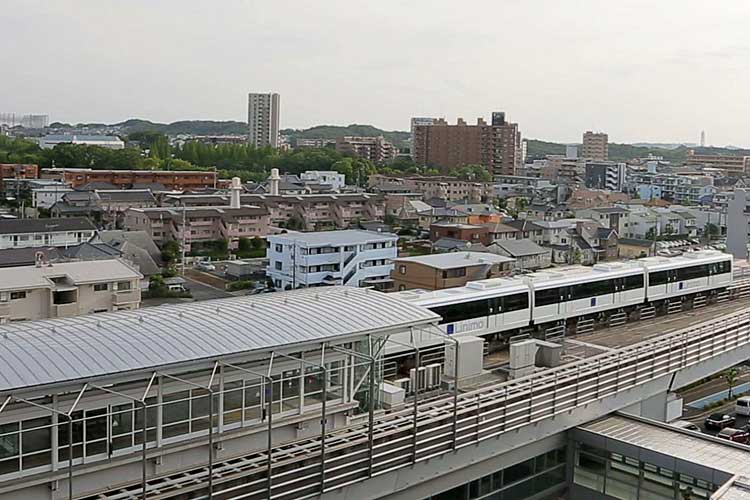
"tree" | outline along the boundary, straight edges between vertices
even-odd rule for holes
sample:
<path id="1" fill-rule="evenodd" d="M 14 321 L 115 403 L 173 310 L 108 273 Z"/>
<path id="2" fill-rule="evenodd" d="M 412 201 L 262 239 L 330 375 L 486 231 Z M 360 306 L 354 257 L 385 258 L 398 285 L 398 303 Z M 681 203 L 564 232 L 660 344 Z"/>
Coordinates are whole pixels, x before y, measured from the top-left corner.
<path id="1" fill-rule="evenodd" d="M 528 201 L 526 198 L 520 197 L 521 198 L 516 198 L 515 203 L 516 210 L 520 212 L 524 211 L 528 206 Z"/>
<path id="2" fill-rule="evenodd" d="M 178 242 L 173 240 L 171 240 L 164 243 L 161 248 L 162 252 L 162 257 L 165 262 L 169 265 L 175 262 L 180 254 L 180 246 Z"/>
<path id="3" fill-rule="evenodd" d="M 720 228 L 715 224 L 711 223 L 707 223 L 704 230 L 707 235 L 708 242 L 718 238 L 720 234 Z"/>
<path id="4" fill-rule="evenodd" d="M 733 389 L 736 384 L 739 374 L 737 369 L 733 367 L 725 371 L 723 375 L 726 382 L 728 386 L 728 398 L 732 398 L 733 393 Z"/>
<path id="5" fill-rule="evenodd" d="M 652 227 L 648 229 L 645 235 L 645 238 L 649 240 L 654 240 L 656 237 L 656 231 L 654 227 Z"/>

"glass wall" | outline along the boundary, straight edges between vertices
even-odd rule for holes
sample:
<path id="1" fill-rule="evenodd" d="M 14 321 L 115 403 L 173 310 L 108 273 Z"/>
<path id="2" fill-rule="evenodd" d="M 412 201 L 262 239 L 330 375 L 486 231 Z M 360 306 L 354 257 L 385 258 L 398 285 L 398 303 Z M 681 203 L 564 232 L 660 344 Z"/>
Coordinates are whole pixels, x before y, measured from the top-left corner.
<path id="1" fill-rule="evenodd" d="M 562 487 L 565 483 L 565 465 L 566 451 L 564 447 L 540 455 L 485 476 L 455 488 L 430 497 L 426 500 L 523 500 L 556 487 Z M 549 498 L 559 498 L 558 491 Z"/>
<path id="2" fill-rule="evenodd" d="M 51 470 L 56 462 L 59 467 L 66 467 L 71 453 L 75 464 L 136 452 L 143 442 L 144 412 L 141 405 L 122 397 L 89 388 L 85 393 L 72 417 L 72 441 L 69 435 L 68 421 L 64 416 L 20 403 L 12 403 L 0 416 L 0 481 L 14 477 L 25 471 L 41 472 Z M 146 400 L 147 441 L 151 447 L 207 435 L 212 424 L 219 431 L 266 423 L 271 387 L 264 377 L 227 366 L 215 373 L 213 391 L 213 420 L 211 416 L 211 392 L 206 388 L 199 387 L 211 378 L 212 370 L 181 375 L 188 383 L 166 377 L 157 377 Z M 320 351 L 304 353 L 308 363 L 278 356 L 273 362 L 271 407 L 275 419 L 318 410 L 323 400 L 324 382 L 327 404 L 350 403 L 356 376 L 368 376 L 369 362 L 353 361 L 346 354 L 326 352 L 327 378 L 316 364 L 321 360 Z M 144 383 L 116 386 L 111 389 L 141 397 L 145 387 Z M 268 361 L 239 365 L 258 374 L 268 373 Z M 57 408 L 63 409 L 75 399 L 75 395 L 60 396 Z M 13 421 L 11 415 L 17 409 L 24 412 L 22 420 Z M 42 405 L 55 409 L 51 398 L 37 401 Z M 368 377 L 359 387 L 368 388 Z M 296 353 L 295 357 L 302 357 L 303 353 Z"/>
<path id="3" fill-rule="evenodd" d="M 620 500 L 670 500 L 681 497 L 687 491 L 691 492 L 690 498 L 695 500 L 708 499 L 718 486 L 707 481 L 663 467 L 620 454 L 602 449 L 583 443 L 577 443 L 573 471 L 573 480 L 575 484 Z"/>

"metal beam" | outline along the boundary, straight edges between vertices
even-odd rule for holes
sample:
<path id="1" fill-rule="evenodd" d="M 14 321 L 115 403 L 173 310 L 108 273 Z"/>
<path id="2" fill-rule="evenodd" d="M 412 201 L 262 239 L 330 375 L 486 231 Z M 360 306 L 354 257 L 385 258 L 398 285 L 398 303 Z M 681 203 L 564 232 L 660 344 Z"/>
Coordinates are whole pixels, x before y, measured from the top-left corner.
<path id="1" fill-rule="evenodd" d="M 165 377 L 190 385 L 207 390 L 209 394 L 209 411 L 208 458 L 208 497 L 210 500 L 213 496 L 213 463 L 214 447 L 213 442 L 214 420 L 214 391 L 211 386 L 213 382 L 217 369 L 219 365 L 219 361 L 215 361 L 209 380 L 208 385 L 204 386 L 200 384 L 169 374 L 161 372 L 156 372 L 161 376 Z"/>
<path id="2" fill-rule="evenodd" d="M 122 397 L 131 401 L 140 406 L 143 412 L 142 430 L 141 473 L 141 481 L 142 499 L 146 500 L 147 496 L 147 431 L 148 427 L 147 422 L 147 405 L 145 401 L 157 376 L 155 371 L 152 375 L 141 399 L 135 398 L 129 395 L 104 387 L 90 384 L 93 388 Z"/>
<path id="3" fill-rule="evenodd" d="M 265 380 L 269 390 L 269 396 L 266 401 L 267 407 L 267 497 L 269 500 L 272 496 L 272 457 L 273 447 L 272 434 L 273 392 L 273 380 L 270 374 L 270 362 L 269 365 L 268 375 L 259 373 L 249 369 L 235 365 L 220 360 L 217 362 L 224 366 L 248 373 Z"/>
<path id="4" fill-rule="evenodd" d="M 364 359 L 370 361 L 369 386 L 370 398 L 368 420 L 368 446 L 369 450 L 368 469 L 368 477 L 372 477 L 374 454 L 374 413 L 375 399 L 374 395 L 375 375 L 375 357 L 337 346 L 330 346 L 332 350 Z"/>
<path id="5" fill-rule="evenodd" d="M 73 443 L 73 423 L 72 414 L 75 410 L 81 398 L 88 387 L 88 384 L 84 384 L 82 388 L 79 392 L 70 409 L 67 413 L 18 397 L 10 396 L 3 405 L 3 409 L 12 398 L 19 402 L 27 404 L 53 413 L 65 417 L 68 422 L 68 496 L 69 500 L 73 500 Z"/>

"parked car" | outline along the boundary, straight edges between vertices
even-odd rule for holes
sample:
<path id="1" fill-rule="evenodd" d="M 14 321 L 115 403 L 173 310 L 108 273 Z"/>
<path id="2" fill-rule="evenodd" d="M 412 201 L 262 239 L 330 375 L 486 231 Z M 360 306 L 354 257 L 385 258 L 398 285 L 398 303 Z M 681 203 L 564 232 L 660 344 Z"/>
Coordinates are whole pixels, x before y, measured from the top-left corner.
<path id="1" fill-rule="evenodd" d="M 216 270 L 216 266 L 206 261 L 200 261 L 202 262 L 198 262 L 195 266 L 195 269 L 206 272 L 211 272 Z"/>
<path id="2" fill-rule="evenodd" d="M 686 430 L 700 432 L 701 430 L 699 426 L 689 421 L 683 420 L 678 420 L 670 424 L 674 426 Z"/>
<path id="3" fill-rule="evenodd" d="M 748 444 L 750 441 L 750 432 L 746 425 L 743 429 L 738 429 L 730 427 L 726 427 L 717 434 L 717 438 L 726 439 L 730 441 L 744 444 Z"/>
<path id="4" fill-rule="evenodd" d="M 704 423 L 706 428 L 722 429 L 731 426 L 735 421 L 735 417 L 731 415 L 719 413 L 709 415 L 706 419 Z"/>
<path id="5" fill-rule="evenodd" d="M 747 416 L 750 415 L 750 397 L 746 396 L 737 399 L 735 406 L 735 414 L 739 415 L 743 415 Z"/>

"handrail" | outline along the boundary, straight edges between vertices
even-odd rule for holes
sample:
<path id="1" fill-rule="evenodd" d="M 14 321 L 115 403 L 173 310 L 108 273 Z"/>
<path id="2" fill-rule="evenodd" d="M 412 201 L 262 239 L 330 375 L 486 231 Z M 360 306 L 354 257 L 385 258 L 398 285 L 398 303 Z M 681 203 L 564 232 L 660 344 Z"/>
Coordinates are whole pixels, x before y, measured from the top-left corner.
<path id="1" fill-rule="evenodd" d="M 738 312 L 613 351 L 609 351 L 566 365 L 460 394 L 456 417 L 451 395 L 427 399 L 418 404 L 416 415 L 412 408 L 403 407 L 382 415 L 374 425 L 357 424 L 326 433 L 327 466 L 323 493 L 407 466 L 450 452 L 455 444 L 457 450 L 576 409 L 681 370 L 750 343 L 750 312 Z M 289 488 L 310 491 L 310 496 L 320 495 L 320 483 L 315 464 L 305 464 L 305 458 L 321 449 L 321 440 L 319 436 L 279 445 L 274 450 L 285 450 L 284 457 L 274 461 L 273 469 L 284 475 L 305 474 L 300 478 L 274 484 L 274 496 L 288 492 Z M 235 458 L 224 473 L 221 463 L 215 466 L 220 475 L 214 482 L 218 493 L 223 483 L 232 491 L 246 493 L 267 473 L 265 469 L 237 466 Z M 174 486 L 150 482 L 164 494 L 158 498 L 169 498 L 169 492 L 184 493 L 186 484 L 178 483 Z M 185 474 L 185 483 L 207 474 L 206 467 L 198 467 Z M 264 449 L 243 456 L 250 465 L 265 457 Z M 116 489 L 95 498 L 121 498 Z M 417 449 L 416 456 L 404 450 Z M 301 450 L 295 454 L 288 450 Z"/>

